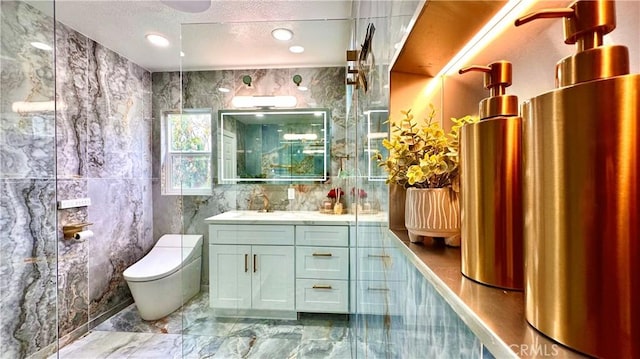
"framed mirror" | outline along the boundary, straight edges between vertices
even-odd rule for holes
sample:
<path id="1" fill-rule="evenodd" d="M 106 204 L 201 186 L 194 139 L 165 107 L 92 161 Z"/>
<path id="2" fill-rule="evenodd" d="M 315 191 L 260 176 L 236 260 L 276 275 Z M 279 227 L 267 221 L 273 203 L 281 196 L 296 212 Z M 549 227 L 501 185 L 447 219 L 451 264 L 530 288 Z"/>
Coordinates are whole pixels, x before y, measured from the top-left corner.
<path id="1" fill-rule="evenodd" d="M 308 182 L 312 181 L 323 182 L 328 179 L 329 137 L 330 109 L 296 109 L 282 110 L 260 109 L 258 110 L 218 110 L 219 125 L 218 130 L 219 142 L 218 182 L 222 184 L 245 182 L 266 182 L 270 183 L 287 182 Z"/>
<path id="2" fill-rule="evenodd" d="M 368 181 L 385 181 L 387 177 L 387 174 L 384 169 L 378 166 L 377 162 L 373 157 L 380 152 L 383 158 L 388 157 L 388 151 L 382 144 L 382 140 L 389 138 L 389 130 L 388 119 L 389 111 L 385 107 L 384 109 L 372 109 L 364 111 L 367 121 L 367 144 L 365 150 L 365 154 L 368 158 Z"/>

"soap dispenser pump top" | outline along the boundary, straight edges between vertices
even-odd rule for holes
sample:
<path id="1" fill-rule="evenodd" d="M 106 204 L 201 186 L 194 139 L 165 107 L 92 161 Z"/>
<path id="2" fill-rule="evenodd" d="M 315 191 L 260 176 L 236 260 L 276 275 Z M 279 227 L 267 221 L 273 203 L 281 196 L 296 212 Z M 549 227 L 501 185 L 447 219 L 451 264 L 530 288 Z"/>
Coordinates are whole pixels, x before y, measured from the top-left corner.
<path id="1" fill-rule="evenodd" d="M 484 87 L 490 90 L 490 97 L 484 99 L 480 102 L 479 111 L 479 115 L 481 119 L 485 119 L 500 116 L 516 116 L 518 113 L 518 100 L 516 96 L 510 95 L 506 95 L 506 88 L 512 84 L 512 63 L 503 60 L 494 62 L 486 66 L 473 65 L 459 70 L 459 73 L 462 74 L 473 71 L 484 72 Z"/>
<path id="2" fill-rule="evenodd" d="M 556 87 L 568 86 L 583 82 L 629 74 L 629 60 L 628 49 L 624 46 L 619 45 L 603 46 L 603 37 L 615 29 L 616 25 L 616 18 L 614 1 L 602 0 L 589 1 L 580 0 L 573 3 L 567 8 L 559 8 L 545 9 L 523 16 L 515 21 L 515 26 L 520 26 L 534 20 L 545 18 L 563 18 L 564 39 L 566 44 L 576 44 L 576 54 L 562 59 L 556 66 Z"/>

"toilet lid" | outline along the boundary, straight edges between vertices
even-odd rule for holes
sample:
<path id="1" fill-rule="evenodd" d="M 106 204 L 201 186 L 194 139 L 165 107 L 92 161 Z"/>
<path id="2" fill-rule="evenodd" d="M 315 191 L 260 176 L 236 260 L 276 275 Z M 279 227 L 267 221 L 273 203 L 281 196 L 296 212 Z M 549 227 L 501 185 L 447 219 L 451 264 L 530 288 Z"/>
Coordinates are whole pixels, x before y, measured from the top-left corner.
<path id="1" fill-rule="evenodd" d="M 175 272 L 180 269 L 182 263 L 189 263 L 195 255 L 196 251 L 192 248 L 160 247 L 154 247 L 147 255 L 124 271 L 123 275 L 126 280 L 138 282 L 149 281 L 165 277 Z"/>
<path id="2" fill-rule="evenodd" d="M 183 247 L 187 248 L 192 247 L 200 247 L 202 244 L 202 235 L 190 235 L 170 234 L 166 234 L 161 236 L 156 243 L 154 247 Z"/>

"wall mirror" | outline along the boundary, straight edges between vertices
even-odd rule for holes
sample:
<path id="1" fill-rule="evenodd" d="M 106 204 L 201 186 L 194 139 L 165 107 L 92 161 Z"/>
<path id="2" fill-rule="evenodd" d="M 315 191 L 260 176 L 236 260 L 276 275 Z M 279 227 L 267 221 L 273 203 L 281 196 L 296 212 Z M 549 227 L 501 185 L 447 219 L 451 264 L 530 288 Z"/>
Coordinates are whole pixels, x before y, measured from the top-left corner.
<path id="1" fill-rule="evenodd" d="M 307 109 L 273 110 L 218 110 L 219 126 L 219 151 L 218 182 L 222 184 L 237 183 L 268 182 L 266 183 L 324 181 L 328 180 L 329 135 L 330 111 L 326 109 Z"/>
<path id="2" fill-rule="evenodd" d="M 384 169 L 378 166 L 378 164 L 374 157 L 378 154 L 381 154 L 383 158 L 388 157 L 388 150 L 382 145 L 382 141 L 389 137 L 388 115 L 389 115 L 388 109 L 384 108 L 385 109 L 372 109 L 364 111 L 367 121 L 367 139 L 365 151 L 365 154 L 368 158 L 368 181 L 386 181 L 387 175 Z"/>

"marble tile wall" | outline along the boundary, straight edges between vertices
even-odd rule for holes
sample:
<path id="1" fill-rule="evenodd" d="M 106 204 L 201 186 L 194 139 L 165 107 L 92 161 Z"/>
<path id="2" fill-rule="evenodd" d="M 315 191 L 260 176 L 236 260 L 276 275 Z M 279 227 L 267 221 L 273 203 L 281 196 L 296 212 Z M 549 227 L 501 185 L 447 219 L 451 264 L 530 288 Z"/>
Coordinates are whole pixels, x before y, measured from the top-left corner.
<path id="1" fill-rule="evenodd" d="M 56 25 L 56 62 L 58 102 L 65 105 L 56 118 L 58 199 L 89 197 L 92 201 L 92 206 L 58 211 L 59 265 L 59 307 L 60 335 L 62 339 L 78 328 L 90 327 L 130 302 L 131 296 L 121 273 L 148 252 L 155 242 L 152 233 L 151 139 L 151 73 L 92 40 L 61 24 Z M 95 237 L 82 241 L 62 239 L 61 227 L 67 224 L 85 221 L 93 223 L 89 228 L 95 233 Z"/>
<path id="2" fill-rule="evenodd" d="M 151 73 L 58 22 L 22 2 L 3 1 L 1 16 L 2 59 L 1 63 L 0 182 L 1 202 L 0 237 L 0 358 L 23 358 L 39 351 L 55 349 L 58 336 L 63 344 L 113 312 L 129 304 L 131 297 L 122 276 L 122 271 L 145 254 L 152 246 L 151 127 Z M 92 222 L 93 238 L 81 241 L 63 239 L 62 225 L 86 221 Z M 57 101 L 57 111 L 13 113 L 11 106 L 14 101 L 51 101 Z M 89 197 L 93 200 L 90 207 L 56 210 L 56 200 Z M 51 51 L 38 50 L 29 45 L 29 41 L 40 41 L 56 47 L 56 59 Z"/>
<path id="3" fill-rule="evenodd" d="M 16 102 L 52 102 L 54 98 L 54 58 L 52 52 L 36 49 L 29 44 L 31 40 L 53 45 L 54 25 L 52 20 L 21 2 L 1 1 L 0 6 L 0 187 L 0 358 L 23 358 L 55 342 L 57 337 L 56 314 L 56 243 L 55 128 L 55 115 L 53 110 L 34 112 L 14 112 L 11 105 Z"/>

